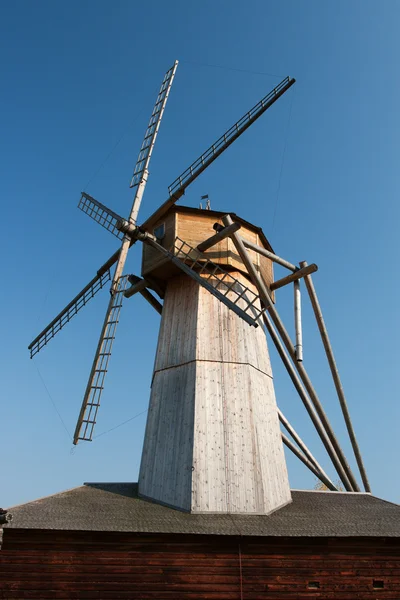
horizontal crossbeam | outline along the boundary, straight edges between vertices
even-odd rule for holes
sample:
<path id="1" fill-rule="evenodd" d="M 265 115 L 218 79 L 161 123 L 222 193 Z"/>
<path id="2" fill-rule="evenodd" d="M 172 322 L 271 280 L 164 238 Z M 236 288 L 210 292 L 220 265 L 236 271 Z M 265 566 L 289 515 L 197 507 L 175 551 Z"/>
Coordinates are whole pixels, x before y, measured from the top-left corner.
<path id="1" fill-rule="evenodd" d="M 318 269 L 317 265 L 313 263 L 302 268 L 298 269 L 293 273 L 287 276 L 272 283 L 270 287 L 271 291 L 273 291 L 282 287 L 298 280 L 305 276 L 310 274 L 316 272 Z"/>

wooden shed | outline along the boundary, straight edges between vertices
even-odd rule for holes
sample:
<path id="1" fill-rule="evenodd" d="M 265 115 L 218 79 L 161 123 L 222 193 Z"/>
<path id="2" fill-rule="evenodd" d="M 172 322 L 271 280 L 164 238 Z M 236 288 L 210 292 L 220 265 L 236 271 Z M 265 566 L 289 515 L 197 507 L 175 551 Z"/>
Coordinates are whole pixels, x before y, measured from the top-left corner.
<path id="1" fill-rule="evenodd" d="M 88 483 L 81 487 L 9 509 L 13 516 L 12 522 L 4 527 L 3 544 L 0 554 L 0 599 L 49 599 L 212 600 L 302 600 L 308 599 L 341 600 L 398 600 L 400 596 L 400 507 L 365 493 L 292 491 L 292 503 L 269 515 L 189 514 L 138 498 L 136 483 Z"/>

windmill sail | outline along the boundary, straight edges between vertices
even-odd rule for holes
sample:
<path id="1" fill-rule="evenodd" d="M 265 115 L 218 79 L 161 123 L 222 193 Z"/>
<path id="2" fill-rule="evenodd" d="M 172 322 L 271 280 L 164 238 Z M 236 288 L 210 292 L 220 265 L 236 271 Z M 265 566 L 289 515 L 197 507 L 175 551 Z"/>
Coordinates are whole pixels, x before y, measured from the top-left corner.
<path id="1" fill-rule="evenodd" d="M 123 240 L 124 234 L 116 226 L 122 221 L 122 217 L 86 193 L 82 192 L 80 201 L 77 207 L 81 210 L 118 238 L 118 239 Z"/>
<path id="2" fill-rule="evenodd" d="M 111 297 L 106 314 L 93 364 L 75 431 L 73 443 L 77 444 L 79 440 L 91 441 L 99 407 L 105 379 L 108 368 L 117 327 L 119 321 L 123 298 L 123 294 L 128 284 L 128 277 L 126 276 L 119 279 L 117 290 Z"/>
<path id="3" fill-rule="evenodd" d="M 114 264 L 118 257 L 114 254 L 98 271 L 96 275 L 82 290 L 51 322 L 31 343 L 28 347 L 30 351 L 30 358 L 32 358 L 75 316 L 94 296 L 99 291 L 100 291 L 111 278 L 110 268 Z"/>
<path id="4" fill-rule="evenodd" d="M 155 142 L 160 124 L 168 97 L 173 81 L 178 63 L 176 60 L 174 65 L 166 72 L 147 128 L 134 170 L 130 186 L 131 188 L 139 185 L 148 167 Z"/>
<path id="5" fill-rule="evenodd" d="M 80 440 L 91 441 L 99 407 L 112 348 L 122 304 L 123 294 L 126 288 L 128 279 L 122 275 L 129 249 L 133 242 L 129 235 L 124 235 L 120 250 L 116 256 L 116 263 L 111 289 L 111 297 L 104 322 L 86 390 L 74 435 L 74 445 Z M 177 60 L 165 75 L 144 138 L 135 168 L 131 186 L 136 188 L 128 222 L 135 225 L 147 180 L 148 167 L 162 117 L 178 63 Z M 121 220 L 119 216 L 114 213 L 115 220 L 110 222 L 116 225 L 117 221 Z M 91 198 L 90 210 L 98 202 Z M 103 211 L 111 213 L 105 206 L 101 205 Z"/>
<path id="6" fill-rule="evenodd" d="M 184 194 L 187 187 L 247 129 L 280 97 L 296 82 L 294 78 L 287 77 L 263 98 L 238 121 L 231 127 L 176 179 L 169 187 L 169 197 L 142 226 L 142 229 L 148 230 L 158 219 L 162 217 L 169 208 Z"/>

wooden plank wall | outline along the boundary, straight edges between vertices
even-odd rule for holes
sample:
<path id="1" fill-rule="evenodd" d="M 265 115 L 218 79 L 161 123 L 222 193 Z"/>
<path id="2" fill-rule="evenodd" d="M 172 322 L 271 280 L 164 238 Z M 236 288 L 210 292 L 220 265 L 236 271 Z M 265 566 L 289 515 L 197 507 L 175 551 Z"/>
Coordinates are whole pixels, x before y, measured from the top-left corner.
<path id="1" fill-rule="evenodd" d="M 323 600 L 400 600 L 400 543 L 399 539 L 335 538 L 259 538 L 219 536 L 124 534 L 6 530 L 3 549 L 0 553 L 0 596 L 3 600 L 20 599 L 83 599 L 200 600 L 296 600 L 316 599 Z M 384 589 L 373 589 L 373 580 L 383 581 Z M 308 587 L 312 582 L 320 584 L 318 589 Z"/>
<path id="2" fill-rule="evenodd" d="M 169 280 L 165 296 L 139 478 L 139 491 L 140 495 L 183 510 L 197 512 L 218 512 L 267 514 L 291 501 L 288 477 L 278 418 L 270 363 L 265 334 L 261 327 L 251 327 L 206 290 L 184 275 Z M 255 289 L 240 273 L 234 273 L 241 283 Z"/>

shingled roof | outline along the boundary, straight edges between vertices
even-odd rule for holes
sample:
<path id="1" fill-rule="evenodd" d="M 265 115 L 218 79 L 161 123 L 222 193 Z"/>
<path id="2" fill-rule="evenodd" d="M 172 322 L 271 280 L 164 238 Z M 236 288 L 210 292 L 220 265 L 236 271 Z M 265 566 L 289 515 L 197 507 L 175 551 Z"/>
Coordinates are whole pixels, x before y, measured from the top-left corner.
<path id="1" fill-rule="evenodd" d="M 62 530 L 197 534 L 220 535 L 268 536 L 287 536 L 292 537 L 305 536 L 320 537 L 377 536 L 400 537 L 400 506 L 364 493 L 345 493 L 306 491 L 292 491 L 292 503 L 267 516 L 220 514 L 188 514 L 138 498 L 137 483 L 87 483 L 80 487 L 8 509 L 13 516 L 13 521 L 3 528 Z"/>

